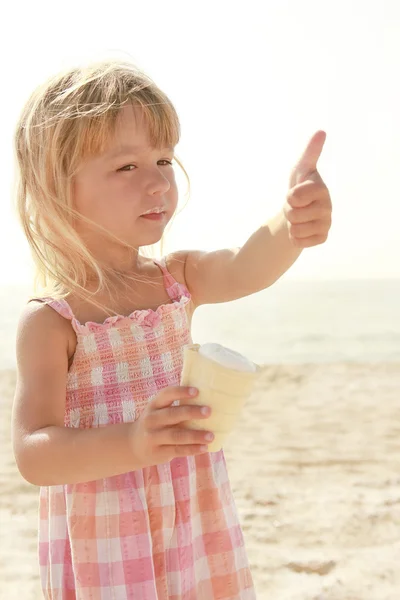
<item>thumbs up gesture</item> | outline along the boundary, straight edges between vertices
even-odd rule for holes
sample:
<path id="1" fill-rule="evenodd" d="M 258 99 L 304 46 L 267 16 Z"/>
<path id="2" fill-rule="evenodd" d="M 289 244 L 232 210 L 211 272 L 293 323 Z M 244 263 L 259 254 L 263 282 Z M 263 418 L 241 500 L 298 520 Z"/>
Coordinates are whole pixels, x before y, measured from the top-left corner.
<path id="1" fill-rule="evenodd" d="M 321 244 L 326 241 L 331 225 L 332 206 L 329 191 L 318 172 L 317 164 L 325 142 L 326 136 L 325 131 L 319 131 L 314 134 L 296 165 L 291 172 L 289 187 L 284 208 L 284 213 L 288 225 L 289 237 L 295 247 L 304 248 Z"/>

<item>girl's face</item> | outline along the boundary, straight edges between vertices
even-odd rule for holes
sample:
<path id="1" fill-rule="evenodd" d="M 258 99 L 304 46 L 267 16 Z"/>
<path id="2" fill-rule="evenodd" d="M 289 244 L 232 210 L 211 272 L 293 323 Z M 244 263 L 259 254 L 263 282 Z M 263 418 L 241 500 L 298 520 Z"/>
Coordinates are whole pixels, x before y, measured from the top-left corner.
<path id="1" fill-rule="evenodd" d="M 78 212 L 104 228 L 119 239 L 135 248 L 156 243 L 161 239 L 164 229 L 176 210 L 178 198 L 173 165 L 174 148 L 154 149 L 150 144 L 149 136 L 145 123 L 141 118 L 140 109 L 127 105 L 121 111 L 118 117 L 115 134 L 107 149 L 102 155 L 91 158 L 83 164 L 74 181 L 74 196 L 75 208 Z M 92 227 L 81 221 L 77 225 L 78 232 L 88 246 L 94 253 L 106 257 L 117 244 Z M 153 210 L 158 213 L 144 217 L 144 213 Z"/>

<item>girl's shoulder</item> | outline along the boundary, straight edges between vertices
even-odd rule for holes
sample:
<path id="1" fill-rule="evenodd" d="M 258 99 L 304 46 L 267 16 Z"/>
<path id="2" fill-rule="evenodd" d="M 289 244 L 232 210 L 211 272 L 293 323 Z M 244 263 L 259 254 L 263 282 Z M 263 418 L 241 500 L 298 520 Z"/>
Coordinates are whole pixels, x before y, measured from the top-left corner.
<path id="1" fill-rule="evenodd" d="M 173 252 L 163 257 L 159 262 L 167 271 L 174 280 L 187 288 L 187 284 L 186 280 L 185 273 L 186 262 L 189 251 L 185 250 Z"/>
<path id="2" fill-rule="evenodd" d="M 23 348 L 25 344 L 29 344 L 31 339 L 36 339 L 39 345 L 40 340 L 45 340 L 51 343 L 51 341 L 61 347 L 65 347 L 69 360 L 74 355 L 76 343 L 76 338 L 69 319 L 67 315 L 61 310 L 54 310 L 54 304 L 60 304 L 48 298 L 31 298 L 21 312 L 19 319 L 17 331 L 17 343 Z"/>
<path id="3" fill-rule="evenodd" d="M 19 322 L 19 328 L 23 328 L 27 327 L 45 330 L 49 329 L 54 330 L 64 331 L 68 329 L 68 325 L 69 315 L 62 309 L 63 303 L 59 301 L 48 298 L 34 297 L 29 300 L 20 313 Z"/>

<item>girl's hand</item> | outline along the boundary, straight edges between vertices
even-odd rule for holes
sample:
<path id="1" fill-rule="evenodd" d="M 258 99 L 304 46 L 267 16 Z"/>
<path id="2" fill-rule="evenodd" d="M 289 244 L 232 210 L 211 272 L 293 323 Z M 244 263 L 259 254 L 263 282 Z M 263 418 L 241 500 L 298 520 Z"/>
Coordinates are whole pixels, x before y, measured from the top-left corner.
<path id="1" fill-rule="evenodd" d="M 211 442 L 214 436 L 211 432 L 187 429 L 182 427 L 182 422 L 194 419 L 204 419 L 209 417 L 211 413 L 211 408 L 195 405 L 183 404 L 184 401 L 197 395 L 198 391 L 192 388 L 178 386 L 165 388 L 150 402 L 137 420 L 132 423 L 132 448 L 136 463 L 143 467 L 155 465 L 168 462 L 174 458 L 204 453 L 208 451 L 207 444 Z M 172 402 L 180 400 L 180 405 L 172 407 Z"/>
<path id="2" fill-rule="evenodd" d="M 325 143 L 326 135 L 324 131 L 318 131 L 310 140 L 303 154 L 291 174 L 286 202 L 284 208 L 284 214 L 288 223 L 289 236 L 294 246 L 304 248 L 321 244 L 326 241 L 331 225 L 332 206 L 329 191 L 317 170 L 317 163 Z"/>

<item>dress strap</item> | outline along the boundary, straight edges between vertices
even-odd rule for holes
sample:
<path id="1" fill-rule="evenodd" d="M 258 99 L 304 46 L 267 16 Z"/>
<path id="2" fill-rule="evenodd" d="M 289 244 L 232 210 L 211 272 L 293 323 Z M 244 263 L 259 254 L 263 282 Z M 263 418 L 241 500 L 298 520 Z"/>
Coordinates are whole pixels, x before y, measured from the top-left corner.
<path id="1" fill-rule="evenodd" d="M 67 301 L 63 299 L 57 300 L 53 299 L 49 297 L 41 298 L 32 298 L 27 302 L 37 301 L 46 304 L 52 308 L 63 317 L 69 320 L 73 320 L 74 316 L 72 310 L 69 305 Z"/>
<path id="2" fill-rule="evenodd" d="M 190 293 L 186 286 L 180 283 L 172 276 L 167 267 L 166 262 L 166 257 L 162 257 L 161 259 L 157 260 L 153 259 L 153 261 L 161 270 L 163 274 L 164 284 L 167 292 L 170 298 L 175 301 L 179 301 L 183 296 L 190 297 Z"/>
<path id="3" fill-rule="evenodd" d="M 71 322 L 72 327 L 76 334 L 78 334 L 84 329 L 76 318 L 68 302 L 64 299 L 56 300 L 52 298 L 48 297 L 43 298 L 32 298 L 27 302 L 36 301 L 45 304 L 50 307 L 63 317 Z"/>

